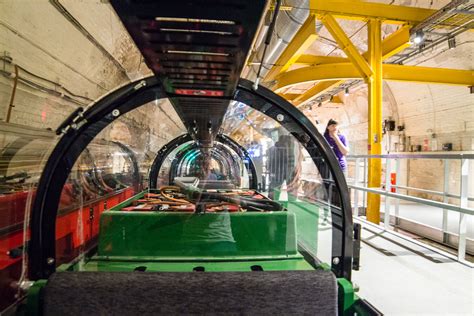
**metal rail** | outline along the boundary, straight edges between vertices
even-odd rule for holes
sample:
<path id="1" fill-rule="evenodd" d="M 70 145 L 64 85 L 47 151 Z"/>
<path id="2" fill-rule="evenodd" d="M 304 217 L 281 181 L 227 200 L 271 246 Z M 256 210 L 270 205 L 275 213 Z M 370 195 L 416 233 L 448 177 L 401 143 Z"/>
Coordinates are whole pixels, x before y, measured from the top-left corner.
<path id="1" fill-rule="evenodd" d="M 474 160 L 474 154 L 466 154 L 462 153 L 454 154 L 396 154 L 374 155 L 354 155 L 348 156 L 348 159 L 355 160 L 355 169 L 353 181 L 348 187 L 357 191 L 354 194 L 354 203 L 355 215 L 359 216 L 359 196 L 358 191 L 367 192 L 378 194 L 385 197 L 384 227 L 386 231 L 390 228 L 391 198 L 395 199 L 395 224 L 399 224 L 399 201 L 404 200 L 443 209 L 442 224 L 443 239 L 442 242 L 448 244 L 449 239 L 448 226 L 448 211 L 458 212 L 460 216 L 458 234 L 459 238 L 458 247 L 458 261 L 464 262 L 466 251 L 467 219 L 467 215 L 474 216 L 474 208 L 468 207 L 469 201 L 474 201 L 474 197 L 468 197 L 468 177 L 470 160 Z M 444 184 L 443 191 L 437 191 L 394 184 L 391 183 L 390 175 L 393 171 L 391 162 L 395 161 L 395 173 L 397 176 L 400 172 L 400 159 L 434 159 L 443 160 L 444 164 Z M 367 163 L 369 159 L 385 159 L 385 189 L 367 187 Z M 449 179 L 450 162 L 454 160 L 461 162 L 461 170 L 459 179 L 460 185 L 460 195 L 457 195 L 449 193 L 450 188 Z M 436 201 L 424 198 L 415 197 L 410 195 L 391 192 L 392 189 L 398 189 L 421 192 L 436 195 L 443 197 L 443 202 Z M 459 205 L 449 204 L 449 198 L 454 198 L 459 199 Z M 360 168 L 363 160 L 363 180 L 361 181 Z M 366 194 L 363 194 L 363 207 L 365 207 L 365 198 Z"/>

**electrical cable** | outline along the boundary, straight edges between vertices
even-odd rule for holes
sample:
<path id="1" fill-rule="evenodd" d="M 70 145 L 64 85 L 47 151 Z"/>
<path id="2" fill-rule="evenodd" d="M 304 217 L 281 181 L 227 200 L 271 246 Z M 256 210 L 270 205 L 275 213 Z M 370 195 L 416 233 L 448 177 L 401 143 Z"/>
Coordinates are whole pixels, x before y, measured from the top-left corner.
<path id="1" fill-rule="evenodd" d="M 277 17 L 280 9 L 281 4 L 281 0 L 277 0 L 277 1 L 272 19 L 272 20 L 267 31 L 267 35 L 265 40 L 265 44 L 263 52 L 261 61 L 258 69 L 257 74 L 256 80 L 253 87 L 254 90 L 257 90 L 260 78 L 261 69 L 262 69 L 266 54 L 267 49 L 271 41 L 271 40 L 275 26 Z"/>

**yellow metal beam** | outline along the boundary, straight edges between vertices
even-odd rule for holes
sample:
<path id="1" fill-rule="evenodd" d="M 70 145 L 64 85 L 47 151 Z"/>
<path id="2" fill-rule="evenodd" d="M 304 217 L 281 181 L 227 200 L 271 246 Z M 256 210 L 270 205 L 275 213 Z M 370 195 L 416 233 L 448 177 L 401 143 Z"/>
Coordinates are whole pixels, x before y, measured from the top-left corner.
<path id="1" fill-rule="evenodd" d="M 413 7 L 401 6 L 367 2 L 358 0 L 310 0 L 310 9 L 312 13 L 319 14 L 330 14 L 338 18 L 364 20 L 364 21 L 370 18 L 383 20 L 384 23 L 397 23 L 402 24 L 409 23 L 413 25 L 420 23 L 437 11 L 435 10 Z"/>
<path id="2" fill-rule="evenodd" d="M 368 43 L 369 61 L 373 74 L 371 79 L 368 84 L 368 106 L 368 155 L 380 155 L 382 148 L 382 102 L 383 98 L 382 51 L 381 20 L 371 19 L 368 23 Z M 368 176 L 368 187 L 380 188 L 381 182 L 381 158 L 369 159 Z M 380 219 L 380 195 L 368 193 L 367 202 L 368 200 L 366 216 L 368 220 L 379 225 Z"/>
<path id="3" fill-rule="evenodd" d="M 314 15 L 310 15 L 304 23 L 280 56 L 276 62 L 275 66 L 268 72 L 266 76 L 264 81 L 269 81 L 273 80 L 276 76 L 282 72 L 286 71 L 296 61 L 313 43 L 317 39 L 316 28 L 316 18 Z"/>
<path id="4" fill-rule="evenodd" d="M 426 83 L 437 84 L 447 84 L 454 85 L 473 86 L 474 84 L 474 70 L 463 70 L 440 68 L 425 67 L 388 64 L 383 64 L 383 79 L 388 80 L 402 81 Z"/>
<path id="5" fill-rule="evenodd" d="M 382 60 L 386 59 L 401 51 L 410 45 L 410 41 L 409 26 L 403 26 L 382 41 Z M 329 81 L 324 81 L 320 82 L 310 89 L 292 100 L 293 104 L 299 106 L 311 101 L 327 91 L 343 83 L 343 80 L 331 80 Z M 295 64 L 317 65 L 332 63 L 340 63 L 349 62 L 348 58 L 328 56 L 322 56 L 302 55 L 296 62 Z M 362 55 L 365 59 L 368 59 L 368 52 L 367 52 Z"/>
<path id="6" fill-rule="evenodd" d="M 348 62 L 350 61 L 346 58 L 342 57 L 329 56 L 325 56 L 307 55 L 305 54 L 296 60 L 295 65 L 318 65 L 322 64 L 339 63 Z"/>
<path id="7" fill-rule="evenodd" d="M 383 79 L 388 80 L 438 84 L 444 84 L 470 86 L 474 84 L 474 70 L 463 70 L 400 65 L 388 64 L 382 64 L 383 74 Z M 272 89 L 277 90 L 299 84 L 327 80 L 360 79 L 361 77 L 355 66 L 350 63 L 334 63 L 300 68 L 280 74 L 276 79 L 276 84 Z"/>
<path id="8" fill-rule="evenodd" d="M 382 43 L 382 59 L 384 60 L 398 53 L 411 45 L 410 42 L 410 26 L 405 25 L 401 27 L 397 30 L 384 39 Z M 309 55 L 305 54 L 296 60 L 295 64 L 300 65 L 314 65 L 334 63 L 339 63 L 350 62 L 347 58 L 342 57 L 328 56 L 321 56 Z M 368 51 L 361 55 L 367 60 L 368 60 L 369 55 Z"/>
<path id="9" fill-rule="evenodd" d="M 331 64 L 325 64 L 308 67 L 304 67 L 282 73 L 276 77 L 276 85 L 272 87 L 274 91 L 279 89 L 307 82 L 321 81 L 333 79 L 359 79 L 362 77 L 352 63 L 333 63 Z"/>
<path id="10" fill-rule="evenodd" d="M 292 93 L 278 93 L 278 95 L 279 95 L 285 99 L 286 100 L 291 101 L 300 96 L 300 94 Z"/>
<path id="11" fill-rule="evenodd" d="M 320 94 L 325 92 L 341 84 L 344 81 L 334 80 L 328 80 L 326 81 L 321 81 L 306 91 L 302 94 L 292 99 L 291 101 L 296 107 L 301 106 L 313 100 L 319 96 Z"/>
<path id="12" fill-rule="evenodd" d="M 368 63 L 353 44 L 349 38 L 342 29 L 334 18 L 330 14 L 326 14 L 321 16 L 321 20 L 338 44 L 341 49 L 345 52 L 348 57 L 353 63 L 357 70 L 366 81 L 369 80 L 372 75 L 372 71 Z"/>
<path id="13" fill-rule="evenodd" d="M 410 40 L 410 26 L 406 25 L 401 27 L 397 30 L 384 39 L 382 43 L 382 60 L 385 60 L 398 53 L 411 45 Z M 368 52 L 363 55 L 367 60 L 369 56 Z"/>
<path id="14" fill-rule="evenodd" d="M 341 104 L 343 104 L 344 103 L 342 99 L 338 96 L 333 96 L 331 100 L 330 99 L 330 103 Z"/>

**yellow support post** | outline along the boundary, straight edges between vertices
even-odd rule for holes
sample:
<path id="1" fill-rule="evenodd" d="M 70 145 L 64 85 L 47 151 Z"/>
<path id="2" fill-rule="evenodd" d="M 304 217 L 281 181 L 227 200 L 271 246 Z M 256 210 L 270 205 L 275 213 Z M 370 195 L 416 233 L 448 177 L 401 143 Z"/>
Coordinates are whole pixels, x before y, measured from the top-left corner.
<path id="1" fill-rule="evenodd" d="M 316 18 L 314 15 L 310 15 L 304 23 L 280 56 L 276 62 L 276 65 L 270 70 L 266 76 L 264 81 L 268 82 L 273 80 L 277 75 L 288 70 L 290 66 L 296 62 L 300 57 L 313 43 L 317 39 L 316 28 Z"/>
<path id="2" fill-rule="evenodd" d="M 373 74 L 371 79 L 368 84 L 369 99 L 368 120 L 368 155 L 380 155 L 382 147 L 381 145 L 382 139 L 382 90 L 383 86 L 382 65 L 382 50 L 381 21 L 377 19 L 371 19 L 368 23 L 368 33 L 369 61 Z M 381 182 L 381 158 L 369 159 L 368 170 L 368 187 L 380 188 Z M 368 220 L 379 225 L 380 219 L 380 196 L 372 193 L 368 193 L 368 200 L 366 215 Z"/>
<path id="3" fill-rule="evenodd" d="M 345 52 L 348 57 L 352 62 L 366 82 L 369 80 L 372 75 L 372 71 L 368 63 L 353 44 L 349 38 L 342 29 L 334 18 L 330 14 L 325 14 L 320 17 L 321 20 L 338 44 L 341 49 Z"/>

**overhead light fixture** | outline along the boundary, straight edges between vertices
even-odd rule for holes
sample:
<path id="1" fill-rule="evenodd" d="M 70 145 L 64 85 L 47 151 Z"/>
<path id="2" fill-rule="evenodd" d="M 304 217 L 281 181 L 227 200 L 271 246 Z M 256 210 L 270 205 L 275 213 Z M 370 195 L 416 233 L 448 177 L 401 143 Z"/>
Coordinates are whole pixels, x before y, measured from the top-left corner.
<path id="1" fill-rule="evenodd" d="M 449 37 L 448 40 L 448 45 L 449 49 L 454 49 L 456 46 L 456 42 L 455 37 Z"/>
<path id="2" fill-rule="evenodd" d="M 349 89 L 347 86 L 345 89 L 345 94 L 344 92 L 345 96 L 349 96 Z"/>
<path id="3" fill-rule="evenodd" d="M 235 21 L 223 20 L 205 19 L 185 18 L 164 17 L 155 17 L 156 22 L 157 21 L 164 22 L 185 22 L 198 23 L 219 24 L 235 25 L 236 23 Z"/>
<path id="4" fill-rule="evenodd" d="M 417 45 L 419 45 L 424 42 L 424 35 L 423 31 L 419 30 L 420 31 L 416 31 L 414 36 L 413 38 L 413 42 Z"/>
<path id="5" fill-rule="evenodd" d="M 232 35 L 232 32 L 216 31 L 208 30 L 204 30 L 186 29 L 166 28 L 160 28 L 160 31 L 167 32 L 172 32 L 191 33 L 202 33 L 207 34 L 226 35 Z"/>
<path id="6" fill-rule="evenodd" d="M 226 57 L 230 55 L 231 54 L 225 53 L 208 52 L 198 51 L 193 51 L 175 50 L 168 50 L 167 53 L 172 54 L 182 54 L 197 55 L 216 56 L 224 56 Z"/>

